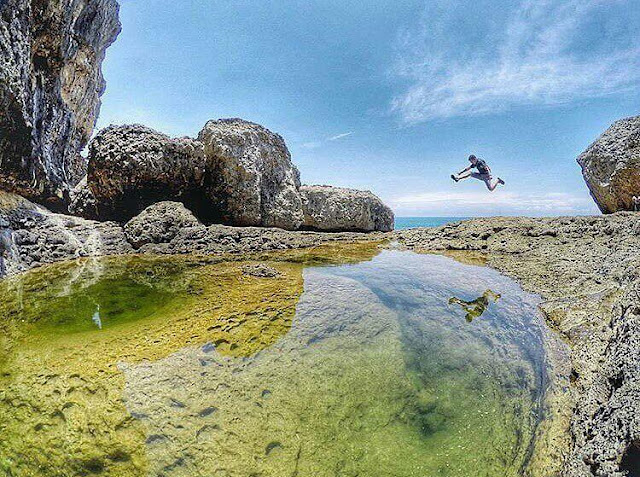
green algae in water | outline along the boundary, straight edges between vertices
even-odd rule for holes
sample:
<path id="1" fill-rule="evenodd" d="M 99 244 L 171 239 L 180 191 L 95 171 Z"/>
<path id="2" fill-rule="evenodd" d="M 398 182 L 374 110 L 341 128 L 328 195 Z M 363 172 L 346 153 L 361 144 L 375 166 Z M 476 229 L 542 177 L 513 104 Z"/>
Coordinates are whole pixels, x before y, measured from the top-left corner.
<path id="1" fill-rule="evenodd" d="M 124 378 L 119 368 L 123 364 L 163 358 L 187 346 L 213 342 L 220 344 L 219 351 L 231 356 L 251 355 L 273 343 L 289 330 L 297 301 L 302 291 L 302 266 L 283 263 L 273 264 L 281 274 L 276 278 L 265 280 L 243 277 L 240 263 L 228 262 L 208 264 L 200 259 L 172 258 L 122 257 L 51 266 L 1 283 L 0 322 L 0 451 L 10 475 L 81 475 L 96 473 L 119 476 L 146 475 L 147 463 L 144 429 L 126 409 L 122 400 Z M 110 313 L 109 320 L 101 329 L 87 312 L 95 301 Z M 140 303 L 140 297 L 153 297 L 152 301 Z M 64 305 L 69 301 L 80 303 L 67 309 Z"/>
<path id="2" fill-rule="evenodd" d="M 6 280 L 1 283 L 4 298 L 0 306 L 0 311 L 4 317 L 38 325 L 33 331 L 40 332 L 45 331 L 62 334 L 90 331 L 150 317 L 189 294 L 188 286 L 176 286 L 174 280 L 188 268 L 186 264 L 139 258 L 126 258 L 118 259 L 108 258 L 81 261 L 77 264 L 62 264 L 31 272 L 23 276 Z"/>
<path id="3" fill-rule="evenodd" d="M 58 332 L 62 334 L 78 332 L 99 330 L 120 324 L 150 317 L 171 303 L 178 299 L 178 294 L 143 286 L 132 280 L 124 278 L 103 280 L 84 289 L 81 294 L 78 293 L 51 299 L 48 304 L 47 313 L 49 317 L 46 324 L 49 332 L 54 333 Z"/>
<path id="4" fill-rule="evenodd" d="M 55 401 L 54 394 L 84 387 L 99 390 L 88 403 L 103 411 L 103 418 L 84 427 L 78 423 L 87 418 L 74 406 L 62 410 L 65 420 L 60 429 L 80 442 L 97 429 L 102 436 L 91 446 L 60 444 L 52 435 L 31 429 L 27 444 L 53 457 L 62 452 L 67 454 L 54 469 L 20 475 L 74 475 L 91 470 L 98 475 L 235 475 L 239 476 L 324 475 L 396 476 L 521 475 L 539 415 L 544 359 L 534 296 L 524 293 L 513 282 L 488 269 L 462 265 L 447 258 L 386 251 L 368 262 L 358 262 L 353 252 L 348 265 L 305 268 L 303 294 L 302 269 L 309 264 L 337 263 L 320 255 L 305 258 L 297 252 L 289 263 L 280 255 L 273 264 L 284 276 L 280 281 L 242 277 L 237 263 L 202 264 L 169 260 L 158 274 L 158 262 L 139 263 L 104 275 L 126 284 L 130 277 L 164 297 L 138 308 L 135 315 L 122 315 L 99 331 L 89 316 L 86 323 L 49 318 L 41 329 L 30 317 L 28 330 L 66 330 L 55 346 L 75 348 L 88 337 L 101 336 L 87 349 L 98 353 L 99 346 L 113 348 L 95 361 L 117 363 L 111 367 L 81 365 L 79 355 L 64 351 L 61 356 L 74 356 L 58 372 L 62 381 L 53 389 L 37 378 L 23 381 L 34 389 L 13 385 L 14 396 L 0 395 L 2 421 L 25 417 L 3 406 L 18 393 L 33 392 L 52 400 L 39 408 L 52 414 L 74 400 Z M 503 296 L 470 324 L 461 309 L 447 304 L 451 295 L 470 301 L 490 288 Z M 20 458 L 15 449 L 0 442 L 0 456 L 11 470 Z M 120 288 L 99 280 L 90 286 L 94 298 Z M 41 360 L 35 367 L 46 364 L 46 359 L 32 352 L 22 359 Z M 161 352 L 149 345 L 169 334 Z M 81 306 L 82 316 L 91 311 L 90 304 Z M 80 404 L 90 392 L 75 398 Z M 147 279 L 145 268 L 156 269 Z M 359 257 L 368 260 L 375 252 Z"/>

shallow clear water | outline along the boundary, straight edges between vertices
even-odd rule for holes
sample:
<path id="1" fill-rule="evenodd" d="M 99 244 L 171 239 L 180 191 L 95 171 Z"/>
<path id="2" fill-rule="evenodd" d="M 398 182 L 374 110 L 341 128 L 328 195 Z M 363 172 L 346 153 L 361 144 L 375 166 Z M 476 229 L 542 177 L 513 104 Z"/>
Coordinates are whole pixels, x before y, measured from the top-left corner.
<path id="1" fill-rule="evenodd" d="M 404 476 L 521 475 L 538 421 L 545 360 L 541 326 L 536 311 L 537 297 L 524 292 L 512 281 L 487 268 L 465 265 L 446 257 L 366 247 L 338 247 L 260 257 L 281 273 L 277 278 L 259 278 L 243 275 L 241 262 L 205 263 L 183 258 L 145 259 L 107 259 L 57 267 L 2 283 L 2 353 L 0 361 L 0 466 L 8 475 L 297 476 Z"/>
<path id="2" fill-rule="evenodd" d="M 437 227 L 451 223 L 470 219 L 470 217 L 395 217 L 395 230 L 399 230 L 423 227 Z"/>

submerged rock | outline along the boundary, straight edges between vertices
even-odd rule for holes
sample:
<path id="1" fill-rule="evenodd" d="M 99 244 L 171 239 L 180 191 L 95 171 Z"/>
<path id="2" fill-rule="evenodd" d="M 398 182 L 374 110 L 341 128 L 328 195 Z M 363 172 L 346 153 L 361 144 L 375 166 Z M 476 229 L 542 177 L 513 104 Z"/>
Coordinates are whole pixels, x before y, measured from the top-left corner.
<path id="1" fill-rule="evenodd" d="M 69 476 L 94 475 L 125 477 L 167 474 L 166 468 L 159 473 L 150 471 L 148 449 L 157 449 L 162 445 L 161 433 L 148 433 L 147 416 L 125 406 L 123 399 L 123 370 L 139 362 L 154 361 L 176 353 L 182 348 L 213 343 L 217 352 L 232 356 L 247 356 L 269 347 L 290 330 L 298 299 L 303 291 L 302 265 L 282 266 L 282 275 L 269 280 L 243 280 L 236 262 L 199 266 L 189 259 L 132 256 L 87 261 L 50 267 L 0 282 L 0 342 L 3 358 L 0 362 L 2 437 L 0 441 L 0 466 L 3 476 Z M 189 412 L 188 402 L 177 391 L 165 404 L 173 412 Z M 218 417 L 210 401 L 196 410 L 197 419 L 205 422 Z M 101 328 L 90 316 L 102 317 Z"/>
<path id="2" fill-rule="evenodd" d="M 384 204 L 380 199 L 371 192 L 351 189 L 327 186 L 303 186 L 300 190 L 303 199 L 304 221 L 304 227 L 315 230 L 332 231 L 391 231 L 394 227 L 394 215 L 391 209 Z"/>
<path id="3" fill-rule="evenodd" d="M 591 195 L 603 213 L 611 213 L 624 210 L 634 210 L 634 196 L 640 196 L 640 116 L 618 120 L 580 155 L 577 160 L 582 169 L 583 176 L 589 188 Z"/>
<path id="4" fill-rule="evenodd" d="M 208 122 L 200 133 L 198 139 L 204 143 L 211 181 L 211 197 L 220 213 L 221 222 L 229 225 L 277 227 L 289 230 L 299 229 L 303 222 L 302 204 L 299 190 L 300 184 L 299 173 L 291 160 L 291 156 L 282 137 L 257 124 L 239 119 L 225 119 Z"/>
<path id="5" fill-rule="evenodd" d="M 207 210 L 205 181 L 206 167 L 203 146 L 199 142 L 189 138 L 172 139 L 168 136 L 141 125 L 111 126 L 102 130 L 90 143 L 88 175 L 85 184 L 75 191 L 71 210 L 87 217 L 125 222 L 152 204 L 165 200 L 180 200 L 195 210 Z"/>
<path id="6" fill-rule="evenodd" d="M 70 188 L 77 183 L 84 173 L 86 162 L 79 154 L 92 133 L 100 107 L 100 98 L 106 86 L 100 69 L 107 47 L 114 41 L 120 30 L 118 18 L 118 3 L 114 0 L 75 0 L 65 1 L 8 0 L 0 2 L 0 187 L 36 200 L 47 201 L 57 207 L 64 205 Z"/>
<path id="7" fill-rule="evenodd" d="M 259 278 L 273 278 L 279 276 L 280 274 L 277 269 L 274 268 L 265 264 L 260 263 L 258 264 L 251 264 L 242 266 L 242 271 L 243 275 L 248 276 Z"/>
<path id="8" fill-rule="evenodd" d="M 189 346 L 163 358 L 122 367 L 126 383 L 122 396 L 128 410 L 142 417 L 148 435 L 163 436 L 147 448 L 152 476 L 179 461 L 186 474 L 222 475 L 323 476 L 334 474 L 368 476 L 406 476 L 467 475 L 458 469 L 475 469 L 468 475 L 511 477 L 520 475 L 536 413 L 534 398 L 540 390 L 534 373 L 541 361 L 532 351 L 536 349 L 535 297 L 524 297 L 509 281 L 486 270 L 449 264 L 439 257 L 419 257 L 396 253 L 394 258 L 378 256 L 374 263 L 340 268 L 305 269 L 304 292 L 297 303 L 292 327 L 257 353 L 247 355 L 242 333 L 260 323 L 268 325 L 250 340 L 263 339 L 282 319 L 269 294 L 262 292 L 260 302 L 275 315 L 272 319 L 255 312 L 243 317 L 244 300 L 256 300 L 256 290 L 232 308 L 228 335 L 201 347 Z M 493 319 L 461 327 L 453 320 L 439 291 L 458 287 L 462 276 L 475 284 L 478 275 L 491 280 L 509 296 Z M 221 307 L 233 297 L 234 287 L 215 294 L 205 306 Z M 272 286 L 282 282 L 284 276 L 267 280 L 242 280 L 234 286 Z M 270 263 L 284 274 L 294 264 Z M 176 401 L 185 404 L 182 409 L 169 404 Z M 166 422 L 180 422 L 181 426 L 167 426 Z"/>

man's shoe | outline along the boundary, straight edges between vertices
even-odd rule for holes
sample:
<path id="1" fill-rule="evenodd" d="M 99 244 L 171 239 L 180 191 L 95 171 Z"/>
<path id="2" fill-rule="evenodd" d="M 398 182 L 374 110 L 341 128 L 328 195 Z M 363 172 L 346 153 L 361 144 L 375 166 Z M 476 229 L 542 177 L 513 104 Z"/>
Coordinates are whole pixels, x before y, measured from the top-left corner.
<path id="1" fill-rule="evenodd" d="M 459 180 L 453 173 L 450 177 L 456 182 L 460 181 Z"/>
<path id="2" fill-rule="evenodd" d="M 498 178 L 498 183 L 502 185 L 505 185 L 505 181 L 500 178 Z"/>

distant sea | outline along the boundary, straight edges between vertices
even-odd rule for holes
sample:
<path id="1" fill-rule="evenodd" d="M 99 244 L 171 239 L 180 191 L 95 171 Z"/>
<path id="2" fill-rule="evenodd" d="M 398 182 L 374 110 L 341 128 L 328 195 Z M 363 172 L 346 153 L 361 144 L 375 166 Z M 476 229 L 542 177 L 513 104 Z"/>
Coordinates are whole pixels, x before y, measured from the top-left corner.
<path id="1" fill-rule="evenodd" d="M 422 227 L 436 227 L 454 222 L 470 219 L 472 217 L 395 217 L 395 229 L 398 230 Z"/>

